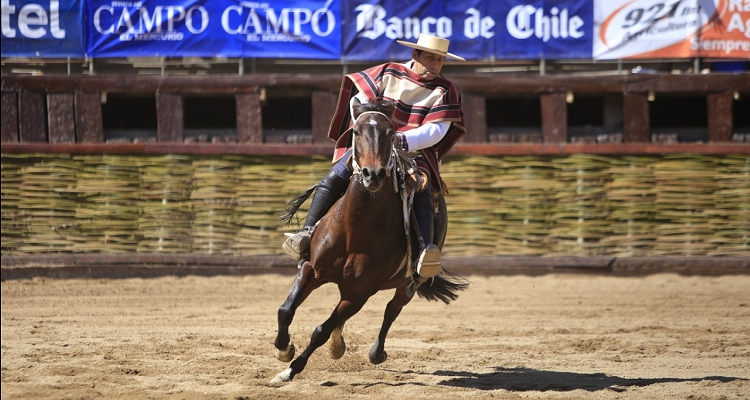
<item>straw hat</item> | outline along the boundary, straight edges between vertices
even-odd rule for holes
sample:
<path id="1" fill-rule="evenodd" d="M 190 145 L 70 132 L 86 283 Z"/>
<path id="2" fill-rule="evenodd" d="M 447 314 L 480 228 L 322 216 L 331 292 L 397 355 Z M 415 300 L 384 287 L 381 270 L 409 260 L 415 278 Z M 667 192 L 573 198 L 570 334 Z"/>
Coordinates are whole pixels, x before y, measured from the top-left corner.
<path id="1" fill-rule="evenodd" d="M 448 52 L 449 40 L 428 34 L 421 33 L 416 44 L 399 40 L 397 40 L 397 43 L 412 48 L 425 51 L 463 61 L 467 61 L 464 58 Z"/>

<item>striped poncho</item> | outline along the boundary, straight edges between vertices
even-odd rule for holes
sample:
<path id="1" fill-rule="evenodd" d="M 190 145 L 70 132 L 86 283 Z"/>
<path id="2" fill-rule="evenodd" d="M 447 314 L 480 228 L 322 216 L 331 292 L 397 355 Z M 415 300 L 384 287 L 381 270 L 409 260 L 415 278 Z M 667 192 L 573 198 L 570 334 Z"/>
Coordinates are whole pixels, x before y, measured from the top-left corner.
<path id="1" fill-rule="evenodd" d="M 343 79 L 336 110 L 330 126 L 328 136 L 337 143 L 334 155 L 334 162 L 341 158 L 351 146 L 351 131 L 352 119 L 350 113 L 349 100 L 360 91 L 369 99 L 380 97 L 393 101 L 396 105 L 392 119 L 398 131 L 404 132 L 428 123 L 446 121 L 451 123 L 447 132 L 441 141 L 431 147 L 420 150 L 423 159 L 432 176 L 433 188 L 440 190 L 442 181 L 439 172 L 439 161 L 465 133 L 464 121 L 459 90 L 453 83 L 441 77 L 428 81 L 423 79 L 404 64 L 386 63 L 363 71 L 347 75 Z"/>

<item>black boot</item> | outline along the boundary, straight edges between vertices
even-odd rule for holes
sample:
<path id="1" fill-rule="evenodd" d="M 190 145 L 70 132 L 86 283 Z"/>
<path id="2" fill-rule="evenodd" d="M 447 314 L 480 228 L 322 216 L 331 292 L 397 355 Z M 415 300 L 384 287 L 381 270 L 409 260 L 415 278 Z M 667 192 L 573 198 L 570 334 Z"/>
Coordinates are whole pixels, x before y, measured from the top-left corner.
<path id="1" fill-rule="evenodd" d="M 288 237 L 282 246 L 287 255 L 296 261 L 301 259 L 303 254 L 309 247 L 311 239 L 311 235 L 310 230 L 328 211 L 332 206 L 345 192 L 349 182 L 350 181 L 337 175 L 331 171 L 320 181 L 312 199 L 311 205 L 304 224 L 303 229 L 299 232 Z"/>
<path id="2" fill-rule="evenodd" d="M 416 261 L 416 268 L 414 277 L 415 289 L 422 283 L 433 277 L 438 275 L 442 272 L 441 259 L 441 253 L 439 247 L 434 243 L 435 213 L 433 200 L 430 188 L 415 195 L 414 204 L 414 212 L 422 239 Z"/>

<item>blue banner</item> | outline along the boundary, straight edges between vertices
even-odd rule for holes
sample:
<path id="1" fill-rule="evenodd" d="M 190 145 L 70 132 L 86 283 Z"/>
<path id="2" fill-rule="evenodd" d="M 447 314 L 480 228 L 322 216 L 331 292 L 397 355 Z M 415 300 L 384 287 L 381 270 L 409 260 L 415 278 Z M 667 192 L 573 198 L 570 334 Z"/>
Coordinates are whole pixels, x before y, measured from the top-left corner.
<path id="1" fill-rule="evenodd" d="M 482 40 L 473 40 L 467 37 L 462 29 L 466 10 L 478 7 L 485 2 L 481 0 L 470 0 L 462 2 L 418 0 L 407 2 L 396 0 L 342 0 L 343 35 L 342 40 L 342 53 L 346 61 L 410 60 L 411 48 L 397 44 L 396 40 L 416 42 L 420 33 L 427 33 L 451 40 L 450 51 L 467 59 L 486 58 L 489 42 Z"/>
<path id="2" fill-rule="evenodd" d="M 470 60 L 669 58 L 707 57 L 747 59 L 749 10 L 733 0 L 701 0 L 677 1 L 668 5 L 662 0 L 461 0 L 265 0 L 0 0 L 2 7 L 2 57 L 64 58 L 103 57 L 220 57 L 321 59 L 363 62 L 402 61 L 410 58 L 411 49 L 397 44 L 396 40 L 416 42 L 421 32 L 449 38 L 451 52 Z"/>
<path id="3" fill-rule="evenodd" d="M 83 0 L 40 1 L 24 0 L 2 0 L 2 26 L 1 49 L 2 57 L 84 58 L 83 14 Z"/>
<path id="4" fill-rule="evenodd" d="M 492 15 L 500 22 L 503 29 L 499 30 L 496 44 L 495 57 L 505 59 L 592 59 L 593 33 L 593 0 L 527 0 L 520 2 L 513 0 L 497 0 L 492 2 Z"/>
<path id="5" fill-rule="evenodd" d="M 234 0 L 163 0 L 117 1 L 91 0 L 88 6 L 88 54 L 94 57 L 161 56 L 195 56 L 218 57 L 339 59 L 341 50 L 340 4 L 338 0 L 319 1 L 311 0 L 240 1 Z"/>
<path id="6" fill-rule="evenodd" d="M 345 61 L 370 61 L 401 60 L 410 58 L 410 49 L 395 42 L 397 40 L 416 41 L 420 33 L 428 33 L 450 39 L 450 52 L 471 60 L 506 59 L 537 59 L 541 58 L 560 59 L 592 58 L 593 0 L 488 0 L 444 1 L 416 0 L 406 3 L 396 0 L 342 0 L 342 52 Z"/>

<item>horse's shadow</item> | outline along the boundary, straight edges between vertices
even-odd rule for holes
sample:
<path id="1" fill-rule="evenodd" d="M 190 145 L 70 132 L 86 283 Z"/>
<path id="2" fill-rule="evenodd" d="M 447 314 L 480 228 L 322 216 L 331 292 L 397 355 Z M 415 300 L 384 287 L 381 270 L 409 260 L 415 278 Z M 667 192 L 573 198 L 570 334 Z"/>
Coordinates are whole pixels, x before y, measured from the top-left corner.
<path id="1" fill-rule="evenodd" d="M 608 389 L 618 392 L 626 391 L 628 387 L 641 387 L 661 383 L 712 381 L 727 382 L 738 380 L 747 381 L 743 378 L 719 376 L 711 376 L 700 378 L 642 378 L 632 379 L 598 373 L 590 374 L 541 370 L 520 367 L 514 368 L 495 367 L 495 371 L 488 373 L 475 373 L 464 371 L 459 372 L 451 371 L 436 371 L 433 375 L 452 377 L 439 383 L 439 385 L 484 390 L 491 390 L 502 389 L 510 391 L 570 391 L 579 389 L 591 392 Z"/>

